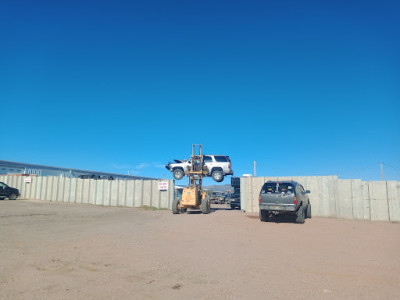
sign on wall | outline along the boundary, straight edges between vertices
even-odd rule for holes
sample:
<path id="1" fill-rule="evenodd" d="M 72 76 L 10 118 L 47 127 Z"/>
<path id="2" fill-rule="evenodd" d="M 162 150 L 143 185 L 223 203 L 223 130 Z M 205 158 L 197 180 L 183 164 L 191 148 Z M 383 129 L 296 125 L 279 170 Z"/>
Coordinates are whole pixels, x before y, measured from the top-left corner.
<path id="1" fill-rule="evenodd" d="M 160 191 L 168 190 L 168 182 L 158 182 L 158 186 Z"/>
<path id="2" fill-rule="evenodd" d="M 31 183 L 31 177 L 25 177 L 24 180 L 25 183 Z"/>

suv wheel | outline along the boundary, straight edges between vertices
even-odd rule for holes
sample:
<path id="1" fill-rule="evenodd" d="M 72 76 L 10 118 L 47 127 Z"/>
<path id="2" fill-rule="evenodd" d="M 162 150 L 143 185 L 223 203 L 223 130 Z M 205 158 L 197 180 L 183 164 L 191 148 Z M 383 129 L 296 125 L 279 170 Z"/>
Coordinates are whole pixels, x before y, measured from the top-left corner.
<path id="1" fill-rule="evenodd" d="M 214 170 L 212 173 L 212 177 L 214 181 L 218 182 L 222 182 L 224 178 L 223 172 L 220 170 Z"/>
<path id="2" fill-rule="evenodd" d="M 311 218 L 312 217 L 311 212 L 311 204 L 309 203 L 307 207 L 306 219 L 307 218 Z"/>
<path id="3" fill-rule="evenodd" d="M 296 216 L 296 223 L 298 223 L 303 224 L 305 221 L 305 214 L 304 216 L 305 211 L 303 205 L 301 205 L 298 210 Z"/>
<path id="4" fill-rule="evenodd" d="M 175 169 L 174 168 L 173 175 L 176 180 L 179 180 L 183 178 L 184 177 L 184 173 L 183 169 L 179 168 Z"/>
<path id="5" fill-rule="evenodd" d="M 260 210 L 259 213 L 259 217 L 261 222 L 268 222 L 268 221 L 269 215 L 268 217 L 268 212 L 264 210 Z"/>

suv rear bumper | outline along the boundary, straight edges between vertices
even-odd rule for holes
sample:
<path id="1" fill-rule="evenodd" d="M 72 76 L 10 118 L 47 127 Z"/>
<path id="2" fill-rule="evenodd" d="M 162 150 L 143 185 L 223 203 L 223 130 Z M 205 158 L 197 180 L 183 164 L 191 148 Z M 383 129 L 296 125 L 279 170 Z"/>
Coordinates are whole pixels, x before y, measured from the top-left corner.
<path id="1" fill-rule="evenodd" d="M 266 204 L 260 203 L 259 208 L 261 209 L 259 210 L 274 211 L 279 211 L 294 212 L 297 210 L 297 206 L 294 204 Z"/>

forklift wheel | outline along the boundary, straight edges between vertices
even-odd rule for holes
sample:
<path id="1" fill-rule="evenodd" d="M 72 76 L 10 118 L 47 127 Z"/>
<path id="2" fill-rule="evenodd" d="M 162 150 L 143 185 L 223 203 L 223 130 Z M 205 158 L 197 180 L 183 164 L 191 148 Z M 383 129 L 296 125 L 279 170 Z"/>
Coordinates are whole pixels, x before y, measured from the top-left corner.
<path id="1" fill-rule="evenodd" d="M 210 213 L 210 203 L 209 196 L 205 196 L 207 197 L 203 199 L 201 205 L 201 210 L 203 214 L 207 214 Z"/>
<path id="2" fill-rule="evenodd" d="M 172 210 L 173 214 L 179 214 L 180 212 L 178 199 L 173 199 L 172 206 Z"/>

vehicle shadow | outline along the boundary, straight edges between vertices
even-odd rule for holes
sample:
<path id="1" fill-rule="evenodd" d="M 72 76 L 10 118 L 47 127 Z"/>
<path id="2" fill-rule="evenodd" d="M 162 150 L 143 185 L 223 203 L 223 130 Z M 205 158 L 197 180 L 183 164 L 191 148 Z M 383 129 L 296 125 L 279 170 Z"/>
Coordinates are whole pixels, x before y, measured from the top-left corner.
<path id="1" fill-rule="evenodd" d="M 189 214 L 201 214 L 203 213 L 199 210 L 189 210 L 189 209 L 184 213 Z"/>
<path id="2" fill-rule="evenodd" d="M 211 207 L 210 209 L 210 213 L 213 213 L 217 211 L 228 211 L 233 210 L 229 207 L 230 208 L 226 207 Z M 199 209 L 195 209 L 191 210 L 189 208 L 186 212 L 186 213 L 191 214 L 202 214 L 201 210 Z"/>
<path id="3" fill-rule="evenodd" d="M 200 211 L 202 210 L 188 210 L 184 213 L 188 214 L 192 214 L 195 215 L 200 214 L 204 214 Z M 211 207 L 209 215 L 210 214 L 216 212 Z"/>
<path id="4" fill-rule="evenodd" d="M 273 217 L 269 217 L 265 223 L 278 223 L 276 224 L 283 223 L 292 223 L 297 224 L 295 221 L 296 218 L 291 216 L 271 216 Z M 251 219 L 255 219 L 259 220 L 259 216 L 257 215 L 248 215 L 250 216 L 246 216 Z"/>
<path id="5" fill-rule="evenodd" d="M 274 223 L 294 223 L 298 224 L 295 222 L 296 218 L 297 217 L 287 216 L 271 216 L 273 217 L 269 217 L 267 222 Z"/>
<path id="6" fill-rule="evenodd" d="M 225 208 L 219 207 L 213 208 L 212 206 L 211 210 L 216 211 L 222 211 L 233 210 L 230 208 Z"/>

